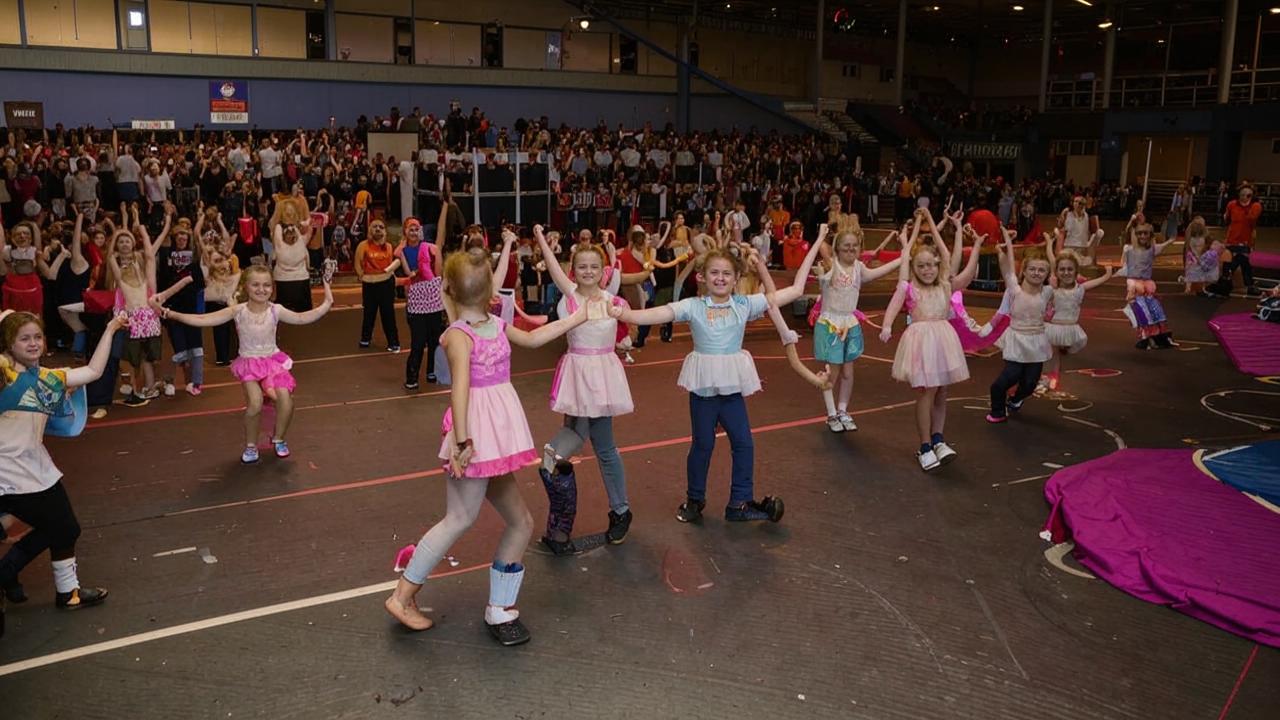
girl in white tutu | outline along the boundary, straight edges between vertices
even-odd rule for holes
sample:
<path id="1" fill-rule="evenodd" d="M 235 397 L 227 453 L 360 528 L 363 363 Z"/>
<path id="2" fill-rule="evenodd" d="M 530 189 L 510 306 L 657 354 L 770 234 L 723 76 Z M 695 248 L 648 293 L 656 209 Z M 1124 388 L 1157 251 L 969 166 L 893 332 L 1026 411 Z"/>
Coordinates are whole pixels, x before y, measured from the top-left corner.
<path id="1" fill-rule="evenodd" d="M 1024 255 L 1021 276 L 1018 272 L 1012 244 L 1016 234 L 1007 230 L 1000 263 L 1004 274 L 1006 289 L 1005 296 L 1009 307 L 1010 327 L 999 339 L 1005 363 L 1002 371 L 990 387 L 990 412 L 985 419 L 990 423 L 1006 422 L 1008 413 L 1017 411 L 1025 400 L 1035 392 L 1044 364 L 1052 355 L 1052 349 L 1046 333 L 1045 316 L 1052 313 L 1053 288 L 1048 284 L 1051 264 L 1045 251 L 1038 247 L 1028 248 Z M 1008 391 L 1016 387 L 1011 398 Z"/>
<path id="2" fill-rule="evenodd" d="M 699 258 L 698 283 L 706 289 L 707 295 L 680 300 L 669 305 L 642 310 L 612 308 L 610 313 L 626 322 L 651 325 L 675 321 L 689 323 L 695 349 L 685 358 L 677 384 L 689 393 L 692 441 L 687 460 L 687 500 L 678 508 L 677 519 L 685 523 L 699 520 L 705 507 L 707 475 L 714 446 L 717 423 L 724 428 L 731 445 L 732 479 L 729 503 L 724 510 L 727 521 L 781 520 L 784 508 L 780 498 L 766 496 L 763 500 L 755 501 L 753 479 L 754 450 L 745 398 L 762 388 L 751 354 L 741 348 L 747 323 L 764 315 L 769 307 L 788 305 L 803 295 L 805 283 L 821 243 L 814 243 L 797 270 L 794 284 L 775 293 L 735 294 L 743 270 L 742 260 L 728 249 L 712 249 Z M 756 256 L 752 262 L 764 262 Z"/>
<path id="3" fill-rule="evenodd" d="M 943 432 L 946 418 L 947 386 L 967 380 L 969 376 L 965 355 L 957 332 L 948 320 L 952 290 L 950 264 L 943 261 L 943 255 L 935 244 L 916 244 L 921 229 L 927 222 L 917 210 L 916 221 L 904 245 L 903 256 L 908 259 L 900 267 L 900 281 L 884 317 L 880 339 L 887 343 L 891 339 L 893 322 L 904 306 L 909 314 L 910 322 L 899 343 L 892 368 L 892 376 L 919 391 L 916 402 L 916 419 L 920 440 L 918 459 L 922 468 L 928 472 L 953 459 L 957 453 L 945 442 Z"/>
<path id="4" fill-rule="evenodd" d="M 1041 384 L 1049 391 L 1056 391 L 1060 385 L 1061 355 L 1079 353 L 1086 345 L 1088 338 L 1079 323 L 1080 312 L 1086 292 L 1100 286 L 1112 278 L 1113 267 L 1107 264 L 1102 276 L 1083 282 L 1079 282 L 1080 259 L 1073 250 L 1065 250 L 1054 257 L 1052 240 L 1046 235 L 1046 247 L 1053 269 L 1054 294 L 1052 302 L 1053 312 L 1047 321 L 1045 331 L 1053 352 Z"/>
<path id="5" fill-rule="evenodd" d="M 475 248 L 450 254 L 444 266 L 444 289 L 456 318 L 442 337 L 451 377 L 451 404 L 443 419 L 439 458 L 446 464 L 446 516 L 423 535 L 405 564 L 402 578 L 384 604 L 386 611 L 411 630 L 426 630 L 434 624 L 418 609 L 415 599 L 429 575 L 448 550 L 474 522 L 486 498 L 506 523 L 490 571 L 490 591 L 484 617 L 489 633 L 502 645 L 518 645 L 531 639 L 515 608 L 524 575 L 522 559 L 532 531 L 532 519 L 512 473 L 537 458 L 521 401 L 510 382 L 511 345 L 534 348 L 551 341 L 592 316 L 603 317 L 608 313 L 597 304 L 585 303 L 572 315 L 529 332 L 508 324 L 489 310 L 494 291 L 494 276 L 485 251 Z"/>
<path id="6" fill-rule="evenodd" d="M 613 417 L 633 412 L 634 406 L 623 364 L 614 349 L 618 331 L 618 320 L 607 316 L 593 319 L 567 332 L 568 349 L 557 364 L 551 392 L 551 410 L 564 415 L 563 427 L 543 449 L 543 461 L 539 471 L 549 502 L 546 531 L 541 540 L 557 556 L 574 552 L 571 536 L 577 509 L 576 475 L 569 460 L 590 439 L 609 500 L 607 540 L 613 545 L 624 541 L 632 520 L 626 488 L 625 470 L 613 436 Z M 569 317 L 590 301 L 625 306 L 627 302 L 601 286 L 607 264 L 606 251 L 594 244 L 577 244 L 570 258 L 570 278 L 555 261 L 547 263 L 548 273 L 562 295 L 557 307 L 558 317 Z M 533 227 L 534 236 L 545 257 L 554 257 L 541 225 Z"/>
<path id="7" fill-rule="evenodd" d="M 231 372 L 242 384 L 246 398 L 245 425 L 245 446 L 240 461 L 247 464 L 257 462 L 259 458 L 257 443 L 264 397 L 275 404 L 276 416 L 272 443 L 276 457 L 285 458 L 291 455 L 285 437 L 292 417 L 293 407 L 292 393 L 296 387 L 296 382 L 290 371 L 294 361 L 276 345 L 278 323 L 301 325 L 316 322 L 330 310 L 333 298 L 329 283 L 324 284 L 324 300 L 321 305 L 300 314 L 271 301 L 273 286 L 272 272 L 264 266 L 252 265 L 243 270 L 234 303 L 212 313 L 191 314 L 172 311 L 163 305 L 169 296 L 184 286 L 186 278 L 159 294 L 152 296 L 150 302 L 163 318 L 195 327 L 215 327 L 233 320 L 239 339 L 239 355 L 231 364 Z"/>

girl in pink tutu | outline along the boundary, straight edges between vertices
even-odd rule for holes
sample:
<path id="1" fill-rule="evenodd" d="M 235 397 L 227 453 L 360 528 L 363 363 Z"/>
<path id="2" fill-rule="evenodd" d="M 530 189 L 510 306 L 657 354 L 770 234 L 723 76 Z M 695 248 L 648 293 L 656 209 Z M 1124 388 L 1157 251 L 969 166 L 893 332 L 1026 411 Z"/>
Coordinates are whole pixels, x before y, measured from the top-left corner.
<path id="1" fill-rule="evenodd" d="M 945 442 L 943 432 L 945 423 L 947 386 L 968 379 L 969 375 L 963 348 L 955 329 L 948 320 L 950 309 L 949 299 L 952 293 L 951 267 L 935 244 L 916 244 L 923 223 L 918 210 L 915 225 L 904 246 L 904 256 L 910 260 L 900 265 L 900 281 L 885 313 L 880 339 L 887 343 L 892 335 L 892 324 L 905 305 L 911 321 L 898 344 L 891 375 L 897 380 L 910 383 L 919 392 L 916 402 L 916 420 L 921 442 L 918 457 L 922 469 L 930 471 L 955 458 L 956 454 Z"/>
<path id="2" fill-rule="evenodd" d="M 543 461 L 539 472 L 550 502 L 545 534 L 541 540 L 555 555 L 571 554 L 575 548 L 570 538 L 577 510 L 577 486 L 573 465 L 568 461 L 590 439 L 609 499 L 607 540 L 612 544 L 623 543 L 632 520 L 626 489 L 625 470 L 614 439 L 612 417 L 629 413 L 635 409 L 623 365 L 613 348 L 617 339 L 618 321 L 608 316 L 592 319 L 568 332 L 568 350 L 558 363 L 551 391 L 551 410 L 564 415 L 563 427 L 543 449 Z M 627 302 L 601 287 L 607 260 L 602 247 L 590 244 L 577 246 L 570 258 L 571 278 L 554 261 L 547 266 L 551 277 L 562 294 L 557 310 L 558 317 L 568 317 L 590 301 L 625 306 Z M 532 229 L 544 256 L 553 256 L 541 224 Z"/>
<path id="3" fill-rule="evenodd" d="M 456 317 L 442 337 L 451 377 L 451 407 L 445 412 L 439 456 L 446 466 L 446 515 L 419 540 L 392 595 L 383 603 L 388 613 L 411 630 L 425 630 L 434 625 L 416 605 L 415 598 L 433 568 L 475 520 L 486 498 L 506 523 L 490 571 L 490 595 L 483 617 L 491 634 L 502 645 L 518 645 L 531 639 L 514 608 L 525 571 L 521 562 L 532 531 L 532 518 L 514 478 L 513 472 L 538 458 L 522 406 L 510 380 L 511 344 L 534 348 L 547 343 L 587 320 L 589 303 L 582 304 L 572 315 L 529 332 L 514 327 L 488 311 L 494 292 L 494 275 L 484 250 L 473 249 L 450 254 L 444 266 L 444 290 Z M 590 311 L 593 316 L 605 316 L 605 309 L 593 304 Z"/>
<path id="4" fill-rule="evenodd" d="M 278 348 L 276 343 L 278 323 L 301 325 L 314 323 L 329 311 L 334 299 L 329 284 L 324 285 L 324 301 L 317 307 L 299 314 L 272 301 L 273 281 L 271 271 L 263 265 L 251 265 L 242 272 L 239 288 L 234 299 L 247 298 L 215 312 L 199 314 L 179 313 L 163 306 L 169 295 L 182 288 L 182 282 L 151 298 L 151 304 L 164 318 L 195 327 L 214 327 L 233 320 L 239 339 L 239 356 L 231 364 L 231 372 L 242 384 L 246 395 L 245 429 L 246 446 L 241 456 L 241 463 L 256 463 L 259 458 L 257 443 L 264 397 L 275 404 L 276 417 L 272 443 L 276 457 L 285 458 L 291 454 L 285 439 L 293 411 L 292 394 L 297 384 L 291 373 L 292 359 Z"/>

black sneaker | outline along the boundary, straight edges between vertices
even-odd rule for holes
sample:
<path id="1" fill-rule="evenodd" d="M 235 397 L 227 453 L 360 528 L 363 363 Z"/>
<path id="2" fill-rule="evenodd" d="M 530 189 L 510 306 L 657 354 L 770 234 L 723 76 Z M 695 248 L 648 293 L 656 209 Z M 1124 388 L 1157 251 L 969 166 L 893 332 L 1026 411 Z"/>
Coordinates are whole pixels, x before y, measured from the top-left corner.
<path id="1" fill-rule="evenodd" d="M 105 600 L 109 593 L 105 588 L 87 588 L 81 587 L 66 593 L 56 593 L 55 603 L 58 608 L 72 610 L 99 604 Z"/>
<path id="2" fill-rule="evenodd" d="M 783 516 L 785 508 L 781 499 L 766 495 L 761 501 L 750 501 L 739 507 L 728 506 L 725 510 L 725 519 L 732 522 L 755 521 L 768 520 L 777 523 Z"/>
<path id="3" fill-rule="evenodd" d="M 1007 413 L 1015 413 L 1021 409 L 1026 399 L 1017 399 L 1009 398 L 1006 402 Z"/>
<path id="4" fill-rule="evenodd" d="M 215 367 L 226 367 L 230 365 L 230 360 L 215 360 Z"/>
<path id="5" fill-rule="evenodd" d="M 676 519 L 681 522 L 688 523 L 698 521 L 701 519 L 705 505 L 705 501 L 688 499 L 678 508 Z"/>
<path id="6" fill-rule="evenodd" d="M 499 644 L 509 647 L 527 643 L 532 638 L 529 632 L 520 621 L 516 619 L 509 622 L 496 625 L 485 624 L 491 635 Z"/>
<path id="7" fill-rule="evenodd" d="M 1141 350 L 1151 350 L 1151 343 L 1149 338 L 1143 338 L 1135 343 L 1135 348 Z"/>
<path id="8" fill-rule="evenodd" d="M 366 349 L 370 347 L 370 341 L 364 340 L 360 340 L 357 347 Z"/>
<path id="9" fill-rule="evenodd" d="M 140 407 L 148 405 L 151 400 L 138 394 L 131 394 L 122 401 L 123 405 L 131 407 Z"/>
<path id="10" fill-rule="evenodd" d="M 1173 349 L 1177 345 L 1173 342 L 1171 334 L 1166 332 L 1156 336 L 1153 339 L 1154 346 L 1158 349 Z"/>
<path id="11" fill-rule="evenodd" d="M 419 388 L 419 383 L 415 381 L 408 381 L 404 383 L 404 388 L 407 390 L 415 390 Z"/>
<path id="12" fill-rule="evenodd" d="M 426 380 L 428 383 L 435 384 L 437 383 L 437 376 L 433 373 L 428 373 L 426 376 Z"/>
<path id="13" fill-rule="evenodd" d="M 22 585 L 15 580 L 5 585 L 3 589 L 4 598 L 9 602 L 16 603 L 21 603 L 26 602 L 28 598 Z"/>
<path id="14" fill-rule="evenodd" d="M 563 541 L 559 541 L 547 536 L 543 536 L 540 540 L 554 555 L 559 556 L 573 555 L 577 551 L 572 539 Z"/>
<path id="15" fill-rule="evenodd" d="M 610 544 L 620 544 L 624 541 L 633 518 L 632 512 L 629 509 L 620 515 L 612 511 L 608 513 L 609 526 L 605 534 L 607 539 Z"/>

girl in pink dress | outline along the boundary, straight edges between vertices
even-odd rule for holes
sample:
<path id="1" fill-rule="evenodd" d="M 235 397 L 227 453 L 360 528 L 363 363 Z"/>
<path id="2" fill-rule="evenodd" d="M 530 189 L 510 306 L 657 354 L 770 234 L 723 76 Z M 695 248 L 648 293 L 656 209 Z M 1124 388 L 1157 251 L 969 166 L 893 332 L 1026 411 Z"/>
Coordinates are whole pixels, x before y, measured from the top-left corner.
<path id="1" fill-rule="evenodd" d="M 413 550 L 397 586 L 384 605 L 389 614 L 411 630 L 426 630 L 434 624 L 417 607 L 415 598 L 433 568 L 475 520 L 486 498 L 506 523 L 490 571 L 490 593 L 484 616 L 489 632 L 502 645 L 518 645 L 531 639 L 514 608 L 525 571 L 521 562 L 532 531 L 532 519 L 512 473 L 538 457 L 519 398 L 510 382 L 510 346 L 540 347 L 587 319 L 586 304 L 568 317 L 529 332 L 516 328 L 488 311 L 494 292 L 494 276 L 484 250 L 474 249 L 451 254 L 444 266 L 444 289 L 456 318 L 442 337 L 451 377 L 451 406 L 444 416 L 439 456 L 446 464 L 446 516 L 424 535 Z M 593 314 L 604 314 L 598 307 Z"/>
<path id="2" fill-rule="evenodd" d="M 904 254 L 910 260 L 900 266 L 900 282 L 886 312 L 880 337 L 886 344 L 892 336 L 892 323 L 905 305 L 911 321 L 899 342 L 892 368 L 892 376 L 897 380 L 910 383 L 919 392 L 916 402 L 916 420 L 921 442 L 918 457 L 922 469 L 930 471 L 955 458 L 956 452 L 945 443 L 943 432 L 945 423 L 947 386 L 968 379 L 969 375 L 963 348 L 955 329 L 948 320 L 952 290 L 951 267 L 935 244 L 915 244 L 924 220 L 918 210 L 915 226 L 904 246 Z M 967 284 L 967 278 L 957 278 L 957 284 Z"/>
<path id="3" fill-rule="evenodd" d="M 618 321 L 609 316 L 594 318 L 568 332 L 568 350 L 558 363 L 551 393 L 551 410 L 564 415 L 564 424 L 552 441 L 543 447 L 543 462 L 539 472 L 548 496 L 549 508 L 543 543 L 556 555 L 571 554 L 575 549 L 570 538 L 577 510 L 577 486 L 573 466 L 568 460 L 590 439 L 609 499 L 607 541 L 614 545 L 623 542 L 632 520 L 626 489 L 625 470 L 613 436 L 612 417 L 629 413 L 635 409 L 623 365 L 614 350 L 618 329 Z M 555 262 L 548 264 L 548 272 L 562 294 L 557 316 L 568 317 L 590 301 L 626 306 L 627 302 L 602 287 L 607 254 L 597 245 L 579 245 L 570 258 L 571 279 Z M 552 251 L 539 224 L 532 231 L 545 257 L 551 257 Z"/>
<path id="4" fill-rule="evenodd" d="M 263 265 L 251 265 L 243 271 L 236 297 L 248 298 L 211 313 L 191 314 L 172 311 L 162 304 L 191 280 L 186 277 L 163 292 L 151 297 L 150 304 L 165 318 L 194 327 L 215 327 L 234 320 L 239 339 L 239 356 L 231 364 L 231 372 L 242 384 L 246 396 L 245 429 L 246 444 L 241 456 L 242 464 L 256 463 L 259 458 L 257 443 L 264 397 L 274 403 L 276 412 L 272 445 L 277 458 L 287 458 L 290 453 L 285 437 L 293 412 L 292 393 L 297 384 L 290 371 L 293 361 L 276 344 L 278 322 L 303 326 L 315 322 L 328 312 L 334 300 L 328 282 L 324 286 L 325 298 L 321 305 L 302 313 L 295 312 L 271 301 L 273 282 L 271 271 Z"/>

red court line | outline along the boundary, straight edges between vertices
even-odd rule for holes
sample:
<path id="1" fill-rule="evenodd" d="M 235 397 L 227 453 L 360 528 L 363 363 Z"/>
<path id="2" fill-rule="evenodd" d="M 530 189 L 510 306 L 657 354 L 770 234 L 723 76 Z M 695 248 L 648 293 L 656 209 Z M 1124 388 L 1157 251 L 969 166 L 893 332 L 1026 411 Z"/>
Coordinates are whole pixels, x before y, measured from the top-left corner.
<path id="1" fill-rule="evenodd" d="M 163 513 L 158 517 L 171 517 L 297 498 L 385 485 L 444 474 L 442 467 L 434 469 L 393 475 L 313 488 L 282 494 L 197 507 Z M 782 430 L 826 422 L 825 415 L 770 424 L 752 428 L 752 434 Z M 680 436 L 667 439 L 620 447 L 618 453 L 628 453 L 688 443 L 692 436 Z M 851 415 L 862 415 L 914 405 L 916 401 L 912 400 L 852 412 Z M 575 456 L 581 461 L 590 460 L 594 455 Z M 716 437 L 723 437 L 726 433 L 720 432 Z"/>
<path id="2" fill-rule="evenodd" d="M 96 421 L 91 421 L 85 426 L 85 430 L 120 426 L 126 426 L 165 421 L 237 413 L 241 412 L 246 408 L 242 405 L 229 408 L 221 408 L 130 418 Z M 450 390 L 446 389 L 436 391 L 340 401 L 295 407 L 295 411 L 312 410 L 429 397 L 448 394 Z M 678 358 L 636 363 L 626 367 L 631 368 L 651 367 L 684 362 L 684 356 Z M 511 374 L 511 378 L 553 373 L 555 367 L 523 371 Z M 786 356 L 753 356 L 755 360 L 785 360 Z M 802 360 L 813 360 L 811 356 Z"/>
<path id="3" fill-rule="evenodd" d="M 1257 655 L 1259 646 L 1255 643 L 1240 673 L 1237 678 L 1231 691 L 1219 715 L 1217 720 L 1224 720 L 1227 716 L 1245 679 L 1248 674 Z"/>

